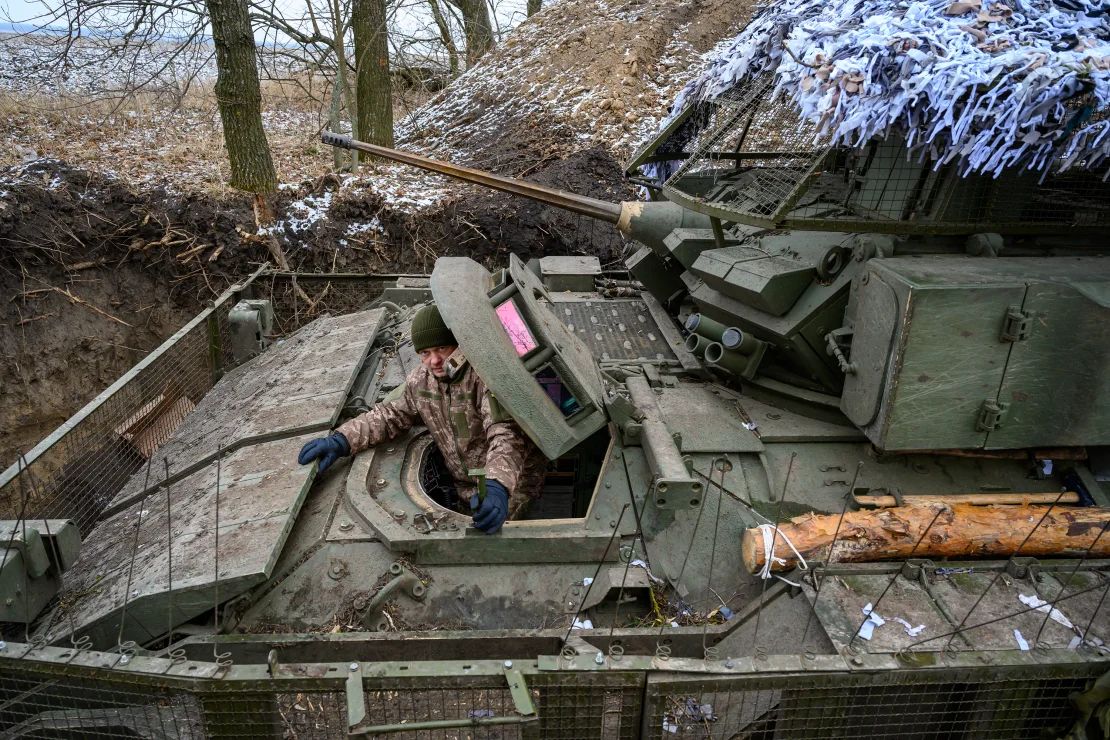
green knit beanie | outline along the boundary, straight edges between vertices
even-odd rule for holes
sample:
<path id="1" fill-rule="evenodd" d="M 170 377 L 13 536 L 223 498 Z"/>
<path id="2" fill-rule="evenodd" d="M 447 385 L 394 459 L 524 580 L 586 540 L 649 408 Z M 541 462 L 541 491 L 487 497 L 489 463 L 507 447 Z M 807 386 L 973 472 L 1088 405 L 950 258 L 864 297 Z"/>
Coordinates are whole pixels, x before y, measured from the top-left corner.
<path id="1" fill-rule="evenodd" d="M 441 346 L 457 346 L 458 343 L 452 332 L 445 324 L 438 309 L 433 303 L 422 308 L 415 314 L 411 327 L 411 333 L 414 350 L 418 352 L 429 348 Z"/>

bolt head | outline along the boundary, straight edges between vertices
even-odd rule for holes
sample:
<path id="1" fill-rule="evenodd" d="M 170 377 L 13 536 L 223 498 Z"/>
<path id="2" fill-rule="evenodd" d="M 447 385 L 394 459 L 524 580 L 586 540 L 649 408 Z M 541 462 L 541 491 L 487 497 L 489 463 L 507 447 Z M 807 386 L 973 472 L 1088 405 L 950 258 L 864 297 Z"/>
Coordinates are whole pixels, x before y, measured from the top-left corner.
<path id="1" fill-rule="evenodd" d="M 125 654 L 121 658 L 120 663 L 121 665 L 125 665 L 129 664 L 130 660 L 130 656 L 129 656 Z"/>
<path id="2" fill-rule="evenodd" d="M 854 665 L 858 666 L 862 666 L 864 662 L 861 656 L 855 656 L 851 658 L 850 662 Z"/>
<path id="3" fill-rule="evenodd" d="M 734 661 L 730 660 L 728 660 L 724 663 L 724 667 L 727 669 L 733 669 L 735 665 Z"/>
<path id="4" fill-rule="evenodd" d="M 512 668 L 513 664 L 514 663 L 510 660 L 505 660 L 503 664 L 504 669 L 508 669 Z"/>
<path id="5" fill-rule="evenodd" d="M 601 651 L 598 651 L 594 659 L 595 664 L 600 665 L 604 664 L 605 660 L 604 655 Z"/>
<path id="6" fill-rule="evenodd" d="M 349 666 L 349 670 L 353 672 L 358 670 L 359 666 L 360 665 L 356 662 L 357 663 L 351 663 Z"/>

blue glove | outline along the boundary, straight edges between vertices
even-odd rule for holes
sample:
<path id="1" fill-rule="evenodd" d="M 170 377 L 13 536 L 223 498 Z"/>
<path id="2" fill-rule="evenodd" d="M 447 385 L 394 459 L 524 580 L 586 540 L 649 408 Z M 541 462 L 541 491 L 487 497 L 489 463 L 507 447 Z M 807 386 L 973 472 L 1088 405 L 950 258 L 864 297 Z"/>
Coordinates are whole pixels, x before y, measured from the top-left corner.
<path id="1" fill-rule="evenodd" d="M 470 508 L 474 511 L 473 522 L 476 528 L 488 534 L 494 534 L 499 531 L 506 520 L 508 515 L 508 491 L 499 481 L 486 479 L 486 497 L 480 502 L 477 494 L 472 495 L 470 502 Z"/>
<path id="2" fill-rule="evenodd" d="M 345 457 L 351 454 L 349 442 L 343 434 L 338 432 L 334 432 L 327 437 L 315 439 L 305 444 L 300 451 L 298 457 L 298 463 L 303 465 L 319 459 L 319 465 L 318 472 L 322 473 L 340 457 Z"/>

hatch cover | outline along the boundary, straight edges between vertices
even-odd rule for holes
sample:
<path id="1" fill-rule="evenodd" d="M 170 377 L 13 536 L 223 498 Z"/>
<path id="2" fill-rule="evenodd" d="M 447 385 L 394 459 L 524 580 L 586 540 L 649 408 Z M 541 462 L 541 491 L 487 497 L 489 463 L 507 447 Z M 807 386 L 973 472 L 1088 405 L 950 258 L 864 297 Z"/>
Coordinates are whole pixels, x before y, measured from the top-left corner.
<path id="1" fill-rule="evenodd" d="M 90 636 L 96 645 L 116 643 L 120 613 L 126 608 L 122 639 L 143 643 L 200 614 L 267 579 L 311 485 L 314 467 L 297 465 L 296 454 L 305 442 L 320 435 L 318 428 L 296 432 L 310 425 L 326 428 L 336 421 L 350 386 L 382 321 L 383 311 L 375 310 L 338 317 L 323 317 L 227 375 L 208 393 L 155 456 L 151 485 L 164 475 L 162 457 L 169 460 L 171 474 L 237 441 L 269 434 L 267 439 L 224 454 L 220 466 L 219 521 L 219 573 L 216 577 L 216 464 L 209 464 L 169 486 L 170 495 L 159 489 L 100 523 L 85 541 L 79 560 L 67 575 L 60 608 L 46 619 L 45 638 L 54 642 L 73 631 Z M 126 500 L 144 490 L 145 469 L 135 474 L 116 499 Z"/>

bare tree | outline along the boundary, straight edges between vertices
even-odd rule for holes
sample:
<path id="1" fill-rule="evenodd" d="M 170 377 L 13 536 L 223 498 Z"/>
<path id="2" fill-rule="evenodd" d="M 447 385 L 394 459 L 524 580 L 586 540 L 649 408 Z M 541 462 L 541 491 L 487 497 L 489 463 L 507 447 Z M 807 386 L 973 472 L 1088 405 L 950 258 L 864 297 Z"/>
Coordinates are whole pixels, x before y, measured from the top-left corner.
<path id="1" fill-rule="evenodd" d="M 392 84 L 390 74 L 389 49 L 386 26 L 387 17 L 385 0 L 353 0 L 352 11 L 352 26 L 355 51 L 357 118 L 359 139 L 372 143 L 387 146 L 393 146 Z"/>
<path id="2" fill-rule="evenodd" d="M 466 41 L 466 59 L 468 68 L 472 66 L 495 44 L 494 31 L 487 5 L 485 0 L 447 0 L 459 10 L 462 15 L 464 34 Z"/>
<path id="3" fill-rule="evenodd" d="M 26 21 L 37 31 L 24 35 L 24 41 L 37 47 L 37 66 L 51 70 L 56 78 L 63 82 L 77 73 L 95 70 L 95 74 L 80 75 L 87 81 L 81 93 L 88 98 L 124 102 L 139 89 L 155 94 L 169 94 L 179 103 L 213 54 L 203 37 L 208 21 L 203 0 L 171 0 L 165 3 L 148 0 L 41 0 L 42 12 Z"/>
<path id="4" fill-rule="evenodd" d="M 527 16 L 530 17 L 534 15 L 540 11 L 542 6 L 542 0 L 527 0 L 527 4 L 526 8 Z"/>
<path id="5" fill-rule="evenodd" d="M 349 24 L 348 14 L 344 12 L 340 0 L 330 0 L 331 19 L 333 28 L 331 47 L 336 59 L 336 74 L 331 95 L 331 104 L 329 108 L 329 122 L 331 130 L 336 131 L 340 130 L 340 117 L 344 99 L 347 103 L 346 108 L 351 121 L 351 131 L 358 131 L 357 107 L 352 90 L 347 79 L 348 65 L 345 40 Z M 333 159 L 336 169 L 341 169 L 343 154 L 339 147 L 333 147 Z M 359 157 L 357 150 L 350 150 L 350 167 L 357 168 Z"/>
<path id="6" fill-rule="evenodd" d="M 459 74 L 459 55 L 457 46 L 454 41 L 449 25 L 438 0 L 427 0 L 442 43 L 448 54 L 449 74 L 452 79 Z"/>
<path id="7" fill-rule="evenodd" d="M 179 102 L 199 74 L 207 76 L 215 57 L 218 101 L 232 168 L 232 184 L 257 193 L 274 187 L 273 160 L 261 152 L 266 143 L 260 120 L 260 89 L 256 77 L 275 82 L 275 93 L 293 88 L 318 105 L 321 127 L 350 131 L 374 141 L 391 142 L 393 102 L 409 113 L 466 67 L 473 66 L 520 17 L 510 13 L 506 30 L 497 24 L 505 19 L 496 6 L 509 0 L 308 0 L 296 6 L 283 0 L 42 0 L 48 12 L 34 21 L 40 27 L 69 25 L 69 34 L 38 34 L 53 55 L 50 65 L 56 77 L 64 80 L 67 71 L 86 65 L 98 74 L 81 74 L 82 81 L 94 78 L 97 97 L 115 97 L 121 105 L 138 91 L 170 92 Z M 347 166 L 346 153 L 335 161 L 337 169 Z M 206 38 L 210 16 L 215 45 Z M 261 35 L 256 49 L 253 34 Z"/>
<path id="8" fill-rule="evenodd" d="M 83 66 L 98 70 L 102 83 L 89 93 L 97 97 L 113 97 L 121 103 L 139 91 L 172 92 L 180 100 L 214 51 L 217 75 L 215 88 L 231 170 L 231 186 L 255 193 L 266 193 L 276 189 L 276 176 L 261 119 L 261 97 L 253 33 L 245 0 L 46 0 L 46 12 L 34 20 L 43 27 L 65 22 L 68 32 L 63 36 L 46 33 L 38 35 L 54 50 L 49 63 L 60 76 Z M 202 34 L 210 24 L 214 43 L 208 46 Z"/>
<path id="9" fill-rule="evenodd" d="M 261 116 L 261 96 L 254 38 L 245 0 L 206 0 L 216 53 L 218 75 L 215 88 L 231 170 L 230 186 L 257 194 L 276 190 L 277 180 Z"/>

